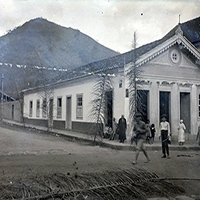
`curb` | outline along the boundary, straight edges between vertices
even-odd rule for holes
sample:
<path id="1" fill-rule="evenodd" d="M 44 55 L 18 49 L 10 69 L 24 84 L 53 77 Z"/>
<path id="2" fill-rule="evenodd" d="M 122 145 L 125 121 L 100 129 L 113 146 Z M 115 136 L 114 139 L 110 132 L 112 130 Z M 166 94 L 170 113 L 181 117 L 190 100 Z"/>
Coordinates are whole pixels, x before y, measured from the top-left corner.
<path id="1" fill-rule="evenodd" d="M 67 139 L 67 140 L 75 142 L 75 141 L 86 142 L 90 143 L 91 144 L 113 149 L 118 150 L 132 151 L 136 150 L 136 147 L 137 146 L 126 143 L 121 145 L 112 144 L 108 142 L 102 141 L 95 141 L 94 143 L 93 139 L 91 139 L 80 137 L 73 135 L 69 135 L 56 131 L 52 130 L 54 131 L 50 131 L 50 134 L 52 134 L 56 136 L 60 136 Z M 176 145 L 178 146 L 173 145 L 169 145 L 170 152 L 171 151 L 200 151 L 200 146 L 182 146 Z M 161 144 L 159 145 L 145 145 L 145 148 L 150 151 L 159 151 L 162 149 Z M 2 120 L 4 123 L 17 126 L 20 127 L 24 127 L 22 124 L 14 122 L 12 124 L 12 121 Z M 29 125 L 25 125 L 25 128 L 35 129 L 35 130 L 47 132 L 47 130 Z"/>

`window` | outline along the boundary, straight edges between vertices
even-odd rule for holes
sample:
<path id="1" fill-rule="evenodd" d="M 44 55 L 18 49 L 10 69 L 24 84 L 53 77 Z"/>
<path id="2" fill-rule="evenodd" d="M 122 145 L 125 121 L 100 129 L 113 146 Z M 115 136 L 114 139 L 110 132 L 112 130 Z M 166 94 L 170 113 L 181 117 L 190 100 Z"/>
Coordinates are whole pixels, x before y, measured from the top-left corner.
<path id="1" fill-rule="evenodd" d="M 51 119 L 52 121 L 53 117 L 53 105 L 54 107 L 53 102 L 54 101 L 53 98 L 50 98 L 49 101 L 49 119 Z"/>
<path id="2" fill-rule="evenodd" d="M 129 91 L 130 90 L 126 89 L 126 94 L 125 95 L 127 99 L 129 96 Z"/>
<path id="3" fill-rule="evenodd" d="M 29 117 L 33 117 L 32 116 L 33 112 L 32 114 L 33 108 L 33 101 L 30 101 L 29 108 Z"/>
<path id="4" fill-rule="evenodd" d="M 78 119 L 83 119 L 83 95 L 81 94 L 79 95 L 77 95 L 77 102 L 76 117 Z"/>
<path id="5" fill-rule="evenodd" d="M 174 49 L 171 51 L 171 56 L 170 54 L 172 62 L 175 64 L 177 64 L 180 60 L 180 55 L 178 51 Z"/>
<path id="6" fill-rule="evenodd" d="M 119 88 L 122 88 L 122 80 L 120 80 L 119 83 Z"/>
<path id="7" fill-rule="evenodd" d="M 200 93 L 199 95 L 199 99 L 198 103 L 199 111 L 199 119 L 200 117 Z"/>
<path id="8" fill-rule="evenodd" d="M 173 59 L 175 63 L 177 59 L 177 57 L 178 57 L 176 53 L 173 53 L 172 56 L 172 61 Z"/>
<path id="9" fill-rule="evenodd" d="M 43 99 L 42 112 L 42 117 L 45 118 L 46 118 L 47 110 L 47 105 L 46 98 Z"/>
<path id="10" fill-rule="evenodd" d="M 63 98 L 59 97 L 57 99 L 57 118 L 61 118 L 62 116 L 62 99 Z"/>
<path id="11" fill-rule="evenodd" d="M 36 117 L 40 117 L 40 100 L 37 100 L 36 103 Z"/>

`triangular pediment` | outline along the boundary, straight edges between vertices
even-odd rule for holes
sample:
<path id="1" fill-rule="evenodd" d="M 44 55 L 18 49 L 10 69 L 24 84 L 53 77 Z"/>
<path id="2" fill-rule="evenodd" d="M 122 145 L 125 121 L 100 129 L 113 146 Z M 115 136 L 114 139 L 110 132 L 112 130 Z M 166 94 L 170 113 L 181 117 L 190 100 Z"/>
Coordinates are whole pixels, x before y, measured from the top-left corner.
<path id="1" fill-rule="evenodd" d="M 167 40 L 157 46 L 139 57 L 139 59 L 137 59 L 136 64 L 138 66 L 140 66 L 152 60 L 161 55 L 167 51 L 172 47 L 176 45 L 177 45 L 181 48 L 183 48 L 185 49 L 198 60 L 200 60 L 200 53 L 198 49 L 183 36 L 181 31 L 177 29 L 176 34 Z"/>
<path id="2" fill-rule="evenodd" d="M 160 66 L 164 65 L 171 66 L 181 67 L 192 68 L 198 68 L 193 61 L 188 58 L 187 54 L 183 53 L 178 47 L 178 45 L 174 45 L 169 49 L 158 56 L 154 58 L 150 61 L 148 62 L 151 64 L 160 65 Z M 175 62 L 173 62 L 173 55 L 174 51 L 178 54 L 177 61 Z M 189 52 L 188 52 L 189 54 L 191 53 Z"/>

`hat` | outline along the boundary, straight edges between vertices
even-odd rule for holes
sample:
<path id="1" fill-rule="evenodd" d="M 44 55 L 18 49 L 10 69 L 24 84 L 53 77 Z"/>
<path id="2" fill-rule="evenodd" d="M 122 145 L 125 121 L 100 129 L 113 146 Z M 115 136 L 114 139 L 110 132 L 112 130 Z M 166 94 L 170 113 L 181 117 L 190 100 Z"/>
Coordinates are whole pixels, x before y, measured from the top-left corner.
<path id="1" fill-rule="evenodd" d="M 141 113 L 137 113 L 136 112 L 135 117 L 141 117 L 142 116 Z"/>

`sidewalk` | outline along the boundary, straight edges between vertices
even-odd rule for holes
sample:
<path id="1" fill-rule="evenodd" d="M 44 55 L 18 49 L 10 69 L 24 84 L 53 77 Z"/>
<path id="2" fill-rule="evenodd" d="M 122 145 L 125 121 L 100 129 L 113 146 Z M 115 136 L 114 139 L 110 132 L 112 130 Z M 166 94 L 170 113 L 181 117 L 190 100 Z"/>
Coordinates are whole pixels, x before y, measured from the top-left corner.
<path id="1" fill-rule="evenodd" d="M 51 132 L 59 136 L 61 136 L 73 141 L 75 140 L 88 142 L 92 142 L 94 138 L 92 137 L 94 136 L 82 133 L 70 131 L 68 130 L 52 129 Z M 135 145 L 132 145 L 131 146 L 130 141 L 125 141 L 125 143 L 119 143 L 119 141 L 117 140 L 102 139 L 102 142 L 98 141 L 100 142 L 97 141 L 97 144 L 102 146 L 118 150 L 135 150 Z M 170 147 L 170 150 L 177 151 L 192 151 L 190 150 L 200 151 L 200 147 L 195 140 L 186 140 L 185 144 L 183 146 L 179 146 L 178 143 L 179 142 L 172 141 L 172 144 L 168 147 Z M 145 144 L 147 150 L 160 151 L 161 149 L 161 142 L 156 138 L 154 143 L 152 144 Z M 43 131 L 47 131 L 47 128 L 45 127 L 27 124 L 25 124 L 25 127 L 28 128 L 35 128 L 35 129 Z M 23 124 L 15 121 L 5 119 L 1 120 L 4 122 L 12 125 L 23 126 Z"/>

